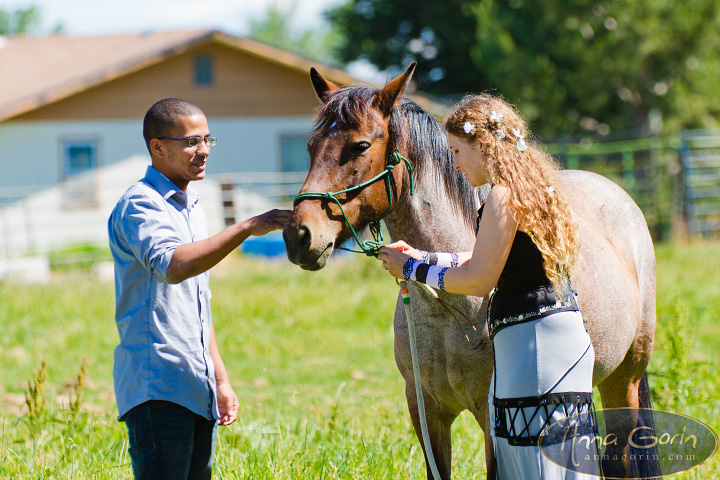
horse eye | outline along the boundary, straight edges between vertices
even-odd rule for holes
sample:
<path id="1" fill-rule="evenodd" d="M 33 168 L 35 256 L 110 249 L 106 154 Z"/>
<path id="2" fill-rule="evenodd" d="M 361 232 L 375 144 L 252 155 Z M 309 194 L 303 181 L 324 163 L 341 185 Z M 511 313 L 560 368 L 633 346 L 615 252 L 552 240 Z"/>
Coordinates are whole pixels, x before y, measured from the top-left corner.
<path id="1" fill-rule="evenodd" d="M 364 153 L 369 149 L 371 145 L 370 143 L 365 141 L 361 141 L 354 145 L 353 149 L 353 153 L 356 155 L 360 155 Z"/>

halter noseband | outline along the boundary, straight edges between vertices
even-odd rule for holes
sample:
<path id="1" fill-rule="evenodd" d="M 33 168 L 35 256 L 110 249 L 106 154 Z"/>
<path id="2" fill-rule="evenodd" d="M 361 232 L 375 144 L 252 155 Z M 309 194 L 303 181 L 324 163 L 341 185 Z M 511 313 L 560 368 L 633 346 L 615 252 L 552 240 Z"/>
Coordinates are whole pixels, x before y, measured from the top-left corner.
<path id="1" fill-rule="evenodd" d="M 332 200 L 338 205 L 345 220 L 349 227 L 354 238 L 360 249 L 356 250 L 339 247 L 341 249 L 356 253 L 364 253 L 368 256 L 372 256 L 377 257 L 377 254 L 382 245 L 383 239 L 379 220 L 371 222 L 369 225 L 373 240 L 368 240 L 361 242 L 356 231 L 347 216 L 340 202 L 336 196 L 342 194 L 362 189 L 382 179 L 384 179 L 386 185 L 389 202 L 388 210 L 385 215 L 389 214 L 392 208 L 392 194 L 389 177 L 394 168 L 403 160 L 408 170 L 410 182 L 410 193 L 412 196 L 414 192 L 413 175 L 413 169 L 411 164 L 407 158 L 400 154 L 397 146 L 388 158 L 386 167 L 381 173 L 371 179 L 356 186 L 335 192 L 311 192 L 301 193 L 294 198 L 293 207 L 300 201 L 307 198 L 316 198 Z"/>

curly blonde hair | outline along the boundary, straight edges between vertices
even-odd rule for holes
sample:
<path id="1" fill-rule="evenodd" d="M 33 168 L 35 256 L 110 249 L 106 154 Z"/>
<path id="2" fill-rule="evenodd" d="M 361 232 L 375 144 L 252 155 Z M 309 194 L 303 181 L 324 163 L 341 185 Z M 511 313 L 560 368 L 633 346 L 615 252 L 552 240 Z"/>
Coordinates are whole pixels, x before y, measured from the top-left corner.
<path id="1" fill-rule="evenodd" d="M 509 188 L 511 195 L 510 206 L 521 231 L 528 234 L 543 256 L 543 267 L 548 278 L 558 293 L 562 292 L 578 256 L 579 246 L 576 223 L 573 219 L 569 206 L 558 186 L 557 176 L 558 166 L 551 157 L 530 140 L 531 136 L 525 121 L 516 109 L 500 98 L 487 94 L 468 96 L 458 103 L 445 120 L 445 127 L 447 131 L 457 137 L 480 143 L 484 146 L 484 155 L 491 184 L 501 184 Z"/>

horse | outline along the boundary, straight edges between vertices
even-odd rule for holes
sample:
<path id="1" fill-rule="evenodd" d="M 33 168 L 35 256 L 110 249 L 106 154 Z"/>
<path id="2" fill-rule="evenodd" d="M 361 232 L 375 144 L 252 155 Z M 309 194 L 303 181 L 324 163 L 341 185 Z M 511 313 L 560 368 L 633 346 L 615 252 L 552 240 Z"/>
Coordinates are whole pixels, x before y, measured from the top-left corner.
<path id="1" fill-rule="evenodd" d="M 410 99 L 402 97 L 414 71 L 414 64 L 381 89 L 360 85 L 340 87 L 327 80 L 313 67 L 309 77 L 321 104 L 315 116 L 315 126 L 307 145 L 312 164 L 283 233 L 288 259 L 305 270 L 315 271 L 324 268 L 332 252 L 367 226 L 383 220 L 392 239 L 403 239 L 422 250 L 452 252 L 472 250 L 478 202 L 475 192 L 462 175 L 453 170 L 446 134 L 435 118 Z M 655 328 L 655 261 L 653 245 L 644 216 L 630 196 L 610 180 L 591 172 L 562 170 L 559 179 L 578 225 L 581 248 L 572 281 L 596 357 L 592 381 L 600 392 L 603 408 L 648 408 L 650 400 L 646 369 L 652 353 Z M 470 411 L 484 432 L 487 478 L 496 478 L 490 430 L 488 396 L 493 364 L 493 351 L 486 323 L 488 299 L 438 292 L 440 301 L 424 289 L 412 284 L 410 288 L 430 445 L 442 479 L 451 479 L 451 424 L 463 410 Z M 394 347 L 396 364 L 406 383 L 405 394 L 414 429 L 423 447 L 404 308 L 398 294 L 394 320 Z M 473 328 L 458 319 L 456 312 L 462 312 Z M 427 478 L 432 478 L 426 455 Z"/>

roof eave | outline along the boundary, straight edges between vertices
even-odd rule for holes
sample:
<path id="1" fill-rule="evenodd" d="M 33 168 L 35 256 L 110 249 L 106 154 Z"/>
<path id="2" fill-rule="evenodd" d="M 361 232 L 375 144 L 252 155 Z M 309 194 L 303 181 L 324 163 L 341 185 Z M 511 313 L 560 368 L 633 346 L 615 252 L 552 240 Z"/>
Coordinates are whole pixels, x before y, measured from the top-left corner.
<path id="1" fill-rule="evenodd" d="M 208 30 L 181 43 L 146 56 L 139 57 L 127 62 L 118 68 L 107 69 L 79 78 L 71 83 L 54 87 L 31 97 L 21 99 L 0 113 L 0 122 L 20 116 L 28 112 L 65 99 L 76 94 L 159 63 L 167 59 L 203 44 L 212 42 L 216 31 Z"/>
<path id="2" fill-rule="evenodd" d="M 167 59 L 203 45 L 215 42 L 260 58 L 265 61 L 306 74 L 312 66 L 321 68 L 324 76 L 334 83 L 345 85 L 365 84 L 378 88 L 383 86 L 363 81 L 342 70 L 317 63 L 295 54 L 247 38 L 235 37 L 217 30 L 206 30 L 176 45 L 128 61 L 116 68 L 105 69 L 60 86 L 56 86 L 32 96 L 21 99 L 0 112 L 0 122 L 21 116 L 26 113 L 65 99 L 89 89 L 160 63 Z M 409 93 L 405 95 L 420 105 L 434 115 L 442 115 L 448 107 L 422 95 Z"/>

